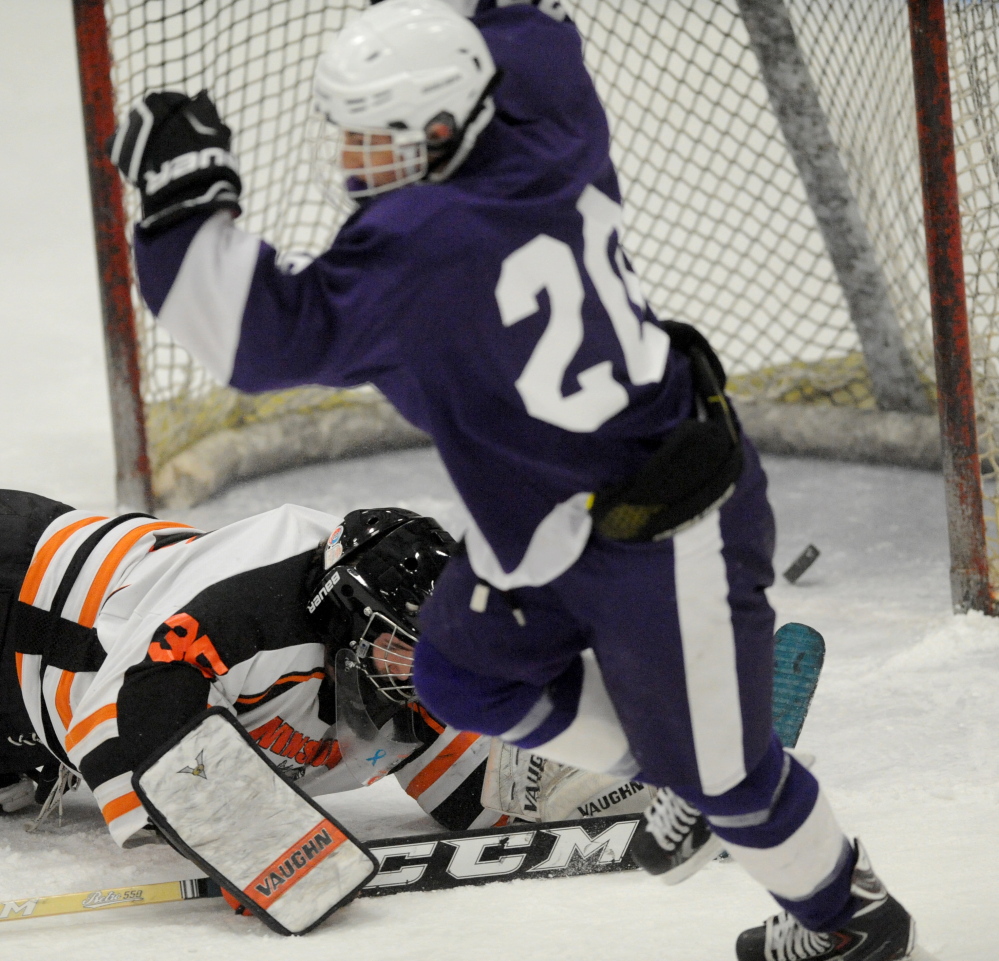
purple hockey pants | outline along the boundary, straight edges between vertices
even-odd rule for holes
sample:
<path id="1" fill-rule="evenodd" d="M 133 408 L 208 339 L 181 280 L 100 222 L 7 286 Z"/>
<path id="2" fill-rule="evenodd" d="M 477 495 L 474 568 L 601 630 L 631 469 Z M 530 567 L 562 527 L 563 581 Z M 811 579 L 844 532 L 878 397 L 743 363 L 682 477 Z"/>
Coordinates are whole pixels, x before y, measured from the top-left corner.
<path id="1" fill-rule="evenodd" d="M 478 580 L 464 557 L 454 558 L 421 615 L 422 631 L 416 659 L 416 686 L 426 704 L 452 724 L 498 736 L 516 729 L 541 698 L 549 698 L 553 708 L 538 726 L 515 741 L 527 749 L 545 742 L 568 726 L 575 715 L 584 675 L 581 651 L 592 650 L 642 778 L 653 785 L 691 788 L 717 795 L 742 780 L 761 760 L 770 744 L 774 615 L 764 593 L 773 580 L 774 519 L 766 498 L 766 480 L 754 450 L 747 444 L 747 464 L 734 494 L 717 513 L 672 539 L 658 543 L 628 544 L 593 536 L 578 562 L 551 583 L 509 592 L 490 591 L 485 610 L 477 614 L 469 605 Z"/>
<path id="2" fill-rule="evenodd" d="M 774 519 L 766 496 L 766 479 L 754 449 L 746 442 L 746 465 L 733 496 L 717 512 L 667 542 L 629 545 L 593 536 L 576 564 L 549 584 L 503 592 L 484 589 L 464 556 L 453 559 L 421 614 L 422 631 L 415 658 L 415 684 L 421 699 L 437 716 L 456 727 L 492 735 L 559 760 L 670 787 L 703 812 L 743 865 L 809 928 L 834 927 L 852 912 L 848 887 L 853 854 L 811 774 L 784 752 L 772 730 L 773 612 L 764 593 L 773 580 Z"/>

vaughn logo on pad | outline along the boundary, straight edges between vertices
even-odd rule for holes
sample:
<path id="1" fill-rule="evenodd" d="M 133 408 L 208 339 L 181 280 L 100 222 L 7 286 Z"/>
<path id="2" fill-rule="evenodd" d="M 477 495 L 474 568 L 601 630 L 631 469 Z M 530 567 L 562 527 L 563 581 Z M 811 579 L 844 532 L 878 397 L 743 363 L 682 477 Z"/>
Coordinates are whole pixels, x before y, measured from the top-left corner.
<path id="1" fill-rule="evenodd" d="M 330 821 L 324 820 L 298 842 L 281 855 L 244 889 L 244 893 L 262 907 L 267 908 L 279 897 L 340 846 L 347 839 Z"/>
<path id="2" fill-rule="evenodd" d="M 279 934 L 289 935 L 306 933 L 357 894 L 376 872 L 378 862 L 327 812 L 285 778 L 228 710 L 217 706 L 196 717 L 133 772 L 132 783 L 149 818 L 176 849 L 190 859 L 239 902 Z"/>

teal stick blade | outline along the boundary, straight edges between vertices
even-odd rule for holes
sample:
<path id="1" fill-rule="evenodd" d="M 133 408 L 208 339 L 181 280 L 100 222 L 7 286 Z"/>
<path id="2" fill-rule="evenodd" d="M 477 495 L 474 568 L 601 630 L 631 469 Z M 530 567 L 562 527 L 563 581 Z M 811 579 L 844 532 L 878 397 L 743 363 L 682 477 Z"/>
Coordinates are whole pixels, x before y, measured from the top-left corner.
<path id="1" fill-rule="evenodd" d="M 825 644 L 822 635 L 811 627 L 793 622 L 782 626 L 774 635 L 774 650 L 775 662 L 773 696 L 773 709 L 774 727 L 784 746 L 795 747 L 819 678 L 825 655 Z"/>

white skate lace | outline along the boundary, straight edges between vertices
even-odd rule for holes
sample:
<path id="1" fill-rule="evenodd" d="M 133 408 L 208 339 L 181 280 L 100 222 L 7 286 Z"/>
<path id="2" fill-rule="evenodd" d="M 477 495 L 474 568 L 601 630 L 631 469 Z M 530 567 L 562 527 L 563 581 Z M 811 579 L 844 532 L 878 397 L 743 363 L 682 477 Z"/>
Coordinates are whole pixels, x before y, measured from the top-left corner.
<path id="1" fill-rule="evenodd" d="M 832 942 L 830 935 L 813 932 L 805 928 L 792 916 L 785 911 L 765 921 L 765 941 L 764 954 L 766 961 L 807 961 L 821 956 L 830 949 Z"/>
<path id="2" fill-rule="evenodd" d="M 77 789 L 80 783 L 80 776 L 70 768 L 61 763 L 57 778 L 37 817 L 32 821 L 24 825 L 26 831 L 34 832 L 57 811 L 58 815 L 58 823 L 61 828 L 63 821 L 63 802 L 66 794 Z"/>
<path id="3" fill-rule="evenodd" d="M 691 829 L 701 814 L 668 788 L 660 788 L 652 804 L 646 811 L 647 829 L 655 838 L 660 847 L 668 851 L 678 847 L 689 834 Z"/>

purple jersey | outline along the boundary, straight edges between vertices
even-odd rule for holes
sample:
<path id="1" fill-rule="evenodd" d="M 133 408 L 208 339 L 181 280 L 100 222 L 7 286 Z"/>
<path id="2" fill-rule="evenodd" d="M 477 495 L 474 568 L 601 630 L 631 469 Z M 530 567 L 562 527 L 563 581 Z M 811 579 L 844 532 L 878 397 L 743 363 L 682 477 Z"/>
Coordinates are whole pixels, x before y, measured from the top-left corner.
<path id="1" fill-rule="evenodd" d="M 412 422 L 431 434 L 470 515 L 466 537 L 475 572 L 500 588 L 546 583 L 573 565 L 589 534 L 588 494 L 629 475 L 690 410 L 690 381 L 686 357 L 669 350 L 669 338 L 646 304 L 621 245 L 620 191 L 609 155 L 608 122 L 586 69 L 576 28 L 525 5 L 487 11 L 475 18 L 503 75 L 494 95 L 496 114 L 456 173 L 447 182 L 404 187 L 369 200 L 345 223 L 329 250 L 297 274 L 280 269 L 273 248 L 235 227 L 228 212 L 191 220 L 153 237 L 137 230 L 136 259 L 144 295 L 161 322 L 219 378 L 244 391 L 259 391 L 308 384 L 351 386 L 371 381 Z"/>

